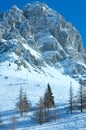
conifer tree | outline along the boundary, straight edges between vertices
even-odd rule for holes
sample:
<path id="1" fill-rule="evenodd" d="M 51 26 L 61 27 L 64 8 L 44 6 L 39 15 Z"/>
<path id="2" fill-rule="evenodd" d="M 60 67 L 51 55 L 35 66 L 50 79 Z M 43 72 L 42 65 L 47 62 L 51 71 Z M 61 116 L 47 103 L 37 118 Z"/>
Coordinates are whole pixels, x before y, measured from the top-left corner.
<path id="1" fill-rule="evenodd" d="M 23 99 L 22 95 L 23 97 L 22 86 L 20 89 L 19 97 L 18 101 L 16 105 L 18 110 L 19 111 L 21 116 L 23 116 Z"/>
<path id="2" fill-rule="evenodd" d="M 84 103 L 83 100 L 83 83 L 81 78 L 80 80 L 79 84 L 80 82 L 80 87 L 78 97 L 77 105 L 80 110 L 81 113 L 83 110 Z"/>
<path id="3" fill-rule="evenodd" d="M 21 86 L 20 91 L 19 98 L 17 104 L 16 103 L 17 108 L 20 113 L 21 116 L 23 116 L 23 113 L 29 112 L 30 107 L 30 103 L 28 102 L 27 97 L 25 93 L 24 94 Z"/>
<path id="4" fill-rule="evenodd" d="M 83 107 L 83 83 L 81 79 L 80 82 L 80 107 L 82 113 Z"/>
<path id="5" fill-rule="evenodd" d="M 72 115 L 73 110 L 73 93 L 72 82 L 70 82 L 70 86 L 69 95 L 69 101 L 68 112 L 69 110 Z"/>
<path id="6" fill-rule="evenodd" d="M 26 93 L 24 93 L 23 98 L 23 112 L 25 112 L 25 113 L 29 112 L 30 108 L 30 104 L 31 105 L 27 98 Z"/>
<path id="7" fill-rule="evenodd" d="M 54 97 L 52 93 L 50 85 L 48 83 L 47 88 L 47 90 L 44 95 L 44 104 L 45 108 L 50 108 L 55 106 L 54 99 Z"/>
<path id="8" fill-rule="evenodd" d="M 44 103 L 42 98 L 40 98 L 38 104 L 37 103 L 37 108 L 34 114 L 34 120 L 41 125 L 44 123 L 45 116 L 45 112 Z"/>

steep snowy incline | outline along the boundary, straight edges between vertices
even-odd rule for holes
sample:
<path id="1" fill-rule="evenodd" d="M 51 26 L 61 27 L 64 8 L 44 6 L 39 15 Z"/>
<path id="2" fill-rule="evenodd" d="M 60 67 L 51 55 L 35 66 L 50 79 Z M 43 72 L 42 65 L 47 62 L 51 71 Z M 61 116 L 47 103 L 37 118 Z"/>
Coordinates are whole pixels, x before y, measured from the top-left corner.
<path id="1" fill-rule="evenodd" d="M 67 102 L 69 94 L 70 80 L 73 84 L 73 87 L 76 93 L 79 86 L 77 82 L 76 84 L 76 81 L 69 77 L 70 76 L 63 75 L 56 69 L 55 69 L 52 67 L 47 66 L 46 68 L 42 68 L 41 71 L 34 68 L 29 64 L 28 64 L 30 72 L 25 68 L 22 65 L 19 71 L 18 68 L 16 64 L 15 64 L 7 61 L 0 64 L 0 91 L 1 89 L 0 93 L 1 105 L 1 110 L 6 110 L 15 108 L 16 101 L 19 93 L 20 87 L 23 87 L 24 91 L 26 91 L 27 95 L 28 95 L 28 99 L 32 102 L 33 105 L 36 104 L 40 96 L 44 96 L 43 95 L 47 87 L 47 85 L 49 82 L 52 88 L 53 94 L 54 94 L 56 103 L 60 103 Z M 10 63 L 10 67 L 9 64 L 9 62 Z"/>

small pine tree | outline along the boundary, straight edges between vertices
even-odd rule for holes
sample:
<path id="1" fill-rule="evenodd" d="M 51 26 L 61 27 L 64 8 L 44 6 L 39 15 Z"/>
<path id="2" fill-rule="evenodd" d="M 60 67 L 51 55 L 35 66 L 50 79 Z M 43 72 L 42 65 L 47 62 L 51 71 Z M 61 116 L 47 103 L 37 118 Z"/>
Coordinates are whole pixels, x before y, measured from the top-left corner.
<path id="1" fill-rule="evenodd" d="M 82 82 L 81 80 L 80 87 L 80 110 L 82 113 L 83 105 L 83 99 L 82 86 Z"/>
<path id="2" fill-rule="evenodd" d="M 50 108 L 55 106 L 54 99 L 54 97 L 52 93 L 50 85 L 48 83 L 47 90 L 44 95 L 44 104 L 45 108 Z"/>
<path id="3" fill-rule="evenodd" d="M 77 105 L 80 110 L 81 113 L 83 110 L 83 104 L 84 106 L 83 97 L 83 83 L 81 78 L 80 81 L 80 87 L 78 96 Z"/>
<path id="4" fill-rule="evenodd" d="M 42 98 L 40 98 L 39 102 L 38 102 L 36 111 L 34 113 L 34 120 L 41 125 L 44 123 L 45 113 L 44 103 Z"/>
<path id="5" fill-rule="evenodd" d="M 23 116 L 23 103 L 22 94 L 23 96 L 22 90 L 22 86 L 20 89 L 19 97 L 18 101 L 16 105 L 18 110 L 19 111 L 21 116 Z"/>
<path id="6" fill-rule="evenodd" d="M 69 110 L 72 115 L 73 110 L 73 93 L 72 82 L 70 82 L 70 86 L 69 95 L 69 101 L 68 112 Z"/>
<path id="7" fill-rule="evenodd" d="M 23 94 L 23 91 L 21 86 L 20 90 L 19 99 L 17 103 L 16 104 L 17 108 L 20 113 L 21 116 L 23 116 L 23 113 L 29 112 L 30 107 L 30 103 L 28 102 L 26 94 Z"/>
<path id="8" fill-rule="evenodd" d="M 23 112 L 27 113 L 28 111 L 29 113 L 30 107 L 30 103 L 27 98 L 26 93 L 23 95 Z"/>
<path id="9" fill-rule="evenodd" d="M 83 83 L 81 79 L 80 82 L 80 105 L 81 107 L 80 108 L 82 113 L 83 107 Z"/>

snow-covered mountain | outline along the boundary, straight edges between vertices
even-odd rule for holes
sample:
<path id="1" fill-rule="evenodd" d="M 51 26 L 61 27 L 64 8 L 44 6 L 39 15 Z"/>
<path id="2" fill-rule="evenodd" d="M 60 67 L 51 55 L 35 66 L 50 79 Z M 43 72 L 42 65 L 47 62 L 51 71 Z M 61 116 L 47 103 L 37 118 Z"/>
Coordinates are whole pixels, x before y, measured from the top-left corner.
<path id="1" fill-rule="evenodd" d="M 16 100 L 19 93 L 20 87 L 23 87 L 26 92 L 27 92 L 28 98 L 32 103 L 33 107 L 36 103 L 41 95 L 42 97 L 46 89 L 48 83 L 50 83 L 55 99 L 56 104 L 62 105 L 68 102 L 68 96 L 70 86 L 70 82 L 72 82 L 73 88 L 76 95 L 79 85 L 74 78 L 78 79 L 82 77 L 86 82 L 86 51 L 83 47 L 81 36 L 77 30 L 72 25 L 72 24 L 65 21 L 64 17 L 44 4 L 42 3 L 36 2 L 34 3 L 25 5 L 22 11 L 18 7 L 14 6 L 11 9 L 4 13 L 0 13 L 0 92 L 1 110 L 5 113 L 10 110 L 15 108 Z M 9 117 L 6 119 L 10 121 Z M 7 120 L 3 118 L 4 122 Z"/>
<path id="2" fill-rule="evenodd" d="M 58 13 L 47 6 L 47 5 L 37 2 L 34 3 L 25 5 L 23 9 L 24 10 L 21 10 L 15 6 L 14 6 L 9 10 L 0 16 L 0 53 L 1 57 L 4 53 L 7 55 L 4 55 L 4 60 L 10 59 L 9 53 L 14 53 L 18 58 L 19 59 L 15 59 L 13 56 L 15 64 L 26 66 L 27 66 L 28 69 L 27 61 L 31 66 L 38 68 L 43 66 L 47 66 L 44 64 L 46 63 L 51 66 L 58 66 L 58 62 L 60 62 L 60 66 L 65 70 L 63 71 L 68 73 L 66 74 L 86 74 L 86 67 L 85 65 L 86 61 L 86 57 L 84 48 L 83 48 L 81 36 L 77 30 L 71 24 L 71 23 L 66 22 L 64 18 Z M 71 70 L 65 71 L 66 67 L 69 63 Z M 73 64 L 70 64 L 71 61 L 73 61 Z M 0 61 L 2 61 L 2 57 L 1 59 L 0 57 Z"/>

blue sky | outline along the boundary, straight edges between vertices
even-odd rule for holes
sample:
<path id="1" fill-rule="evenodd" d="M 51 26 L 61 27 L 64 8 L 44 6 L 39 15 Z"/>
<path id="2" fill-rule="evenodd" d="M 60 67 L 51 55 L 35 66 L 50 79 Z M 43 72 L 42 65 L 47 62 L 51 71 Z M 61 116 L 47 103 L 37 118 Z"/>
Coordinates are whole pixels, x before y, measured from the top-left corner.
<path id="1" fill-rule="evenodd" d="M 81 34 L 84 46 L 86 49 L 86 0 L 36 0 L 38 1 L 48 4 L 48 6 L 52 8 L 64 16 L 65 19 L 70 22 L 77 28 L 80 33 Z M 0 0 L 0 11 L 3 12 L 9 9 L 14 5 L 17 5 L 21 10 L 25 4 L 28 3 L 34 2 L 35 0 Z"/>

